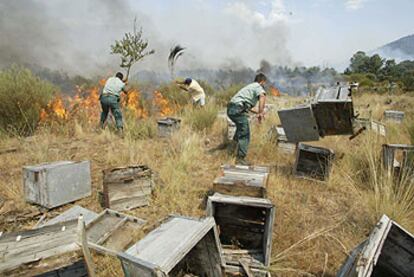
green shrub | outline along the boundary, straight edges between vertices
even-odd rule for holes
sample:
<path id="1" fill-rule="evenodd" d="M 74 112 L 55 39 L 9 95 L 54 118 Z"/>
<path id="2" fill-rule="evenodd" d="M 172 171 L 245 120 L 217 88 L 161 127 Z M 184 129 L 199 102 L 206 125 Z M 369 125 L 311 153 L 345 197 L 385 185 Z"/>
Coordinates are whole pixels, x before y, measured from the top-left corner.
<path id="1" fill-rule="evenodd" d="M 190 93 L 187 92 L 181 89 L 176 85 L 171 83 L 172 84 L 167 84 L 163 85 L 158 89 L 165 98 L 174 106 L 178 107 L 182 107 L 189 103 L 191 97 Z"/>
<path id="2" fill-rule="evenodd" d="M 221 106 L 226 106 L 229 101 L 243 86 L 242 84 L 234 84 L 227 88 L 217 92 L 217 93 L 214 94 L 215 98 L 217 104 Z"/>
<path id="3" fill-rule="evenodd" d="M 213 125 L 216 119 L 218 111 L 218 107 L 215 102 L 210 100 L 204 107 L 195 107 L 189 108 L 185 110 L 183 116 L 185 121 L 190 125 L 192 129 L 196 131 L 200 131 L 209 130 Z"/>
<path id="4" fill-rule="evenodd" d="M 31 71 L 25 68 L 18 66 L 14 66 L 0 72 L 0 129 L 9 134 L 20 135 L 31 135 L 34 131 L 39 121 L 40 111 L 47 106 L 57 88 L 48 82 L 41 79 L 33 75 Z"/>

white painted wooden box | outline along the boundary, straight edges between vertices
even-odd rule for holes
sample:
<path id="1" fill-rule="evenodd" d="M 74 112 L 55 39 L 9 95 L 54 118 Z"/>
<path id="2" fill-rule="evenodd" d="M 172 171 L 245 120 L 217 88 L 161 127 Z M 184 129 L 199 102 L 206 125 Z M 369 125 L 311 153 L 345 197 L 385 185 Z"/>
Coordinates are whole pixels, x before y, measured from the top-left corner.
<path id="1" fill-rule="evenodd" d="M 245 272 L 240 265 L 240 261 L 247 264 L 253 273 L 255 277 L 263 277 L 270 276 L 268 272 L 265 268 L 269 266 L 271 256 L 273 228 L 275 213 L 275 207 L 270 200 L 261 198 L 233 196 L 216 193 L 208 198 L 207 207 L 207 215 L 214 217 L 218 227 L 222 253 L 225 263 L 225 267 L 226 273 L 232 274 Z"/>
<path id="2" fill-rule="evenodd" d="M 385 215 L 384 214 L 380 220 L 374 228 L 367 240 L 363 242 L 354 249 L 338 272 L 336 277 L 383 277 L 381 276 L 392 277 L 396 276 L 407 277 L 414 276 L 414 236 L 400 226 Z"/>
<path id="3" fill-rule="evenodd" d="M 147 236 L 124 252 L 117 255 L 121 261 L 125 276 L 134 277 L 168 277 L 183 276 L 186 274 L 193 274 L 197 276 L 222 277 L 222 262 L 215 222 L 212 217 L 201 219 L 188 218 L 179 216 L 172 216 L 159 227 L 152 231 Z"/>
<path id="4" fill-rule="evenodd" d="M 69 161 L 57 161 L 59 162 L 48 163 L 32 166 L 23 167 L 23 177 L 25 197 L 26 201 L 32 203 L 40 205 L 49 209 L 63 205 L 91 195 L 91 183 L 90 162 L 88 161 L 77 162 Z"/>
<path id="5" fill-rule="evenodd" d="M 397 123 L 402 123 L 404 118 L 404 112 L 400 111 L 390 110 L 386 110 L 388 111 L 384 111 L 384 119 L 387 121 L 391 121 Z"/>

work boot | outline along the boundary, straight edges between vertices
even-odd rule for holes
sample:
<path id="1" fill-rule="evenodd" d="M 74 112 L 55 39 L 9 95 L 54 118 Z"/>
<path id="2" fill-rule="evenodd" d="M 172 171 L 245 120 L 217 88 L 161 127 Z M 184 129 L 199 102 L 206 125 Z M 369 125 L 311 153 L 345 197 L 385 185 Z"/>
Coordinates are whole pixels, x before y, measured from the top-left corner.
<path id="1" fill-rule="evenodd" d="M 236 160 L 236 164 L 239 165 L 244 165 L 249 166 L 252 164 L 249 162 L 244 158 L 237 158 Z"/>

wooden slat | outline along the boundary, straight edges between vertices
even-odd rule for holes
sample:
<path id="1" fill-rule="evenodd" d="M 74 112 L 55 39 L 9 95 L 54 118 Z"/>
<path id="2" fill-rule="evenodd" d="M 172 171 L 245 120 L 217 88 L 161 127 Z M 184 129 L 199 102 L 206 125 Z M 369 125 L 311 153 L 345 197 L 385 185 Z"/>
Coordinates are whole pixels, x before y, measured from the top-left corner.
<path id="1" fill-rule="evenodd" d="M 78 227 L 79 243 L 82 249 L 82 250 L 86 264 L 89 277 L 95 277 L 95 266 L 92 259 L 89 249 L 87 240 L 86 236 L 85 225 L 83 216 L 80 216 L 78 220 Z"/>

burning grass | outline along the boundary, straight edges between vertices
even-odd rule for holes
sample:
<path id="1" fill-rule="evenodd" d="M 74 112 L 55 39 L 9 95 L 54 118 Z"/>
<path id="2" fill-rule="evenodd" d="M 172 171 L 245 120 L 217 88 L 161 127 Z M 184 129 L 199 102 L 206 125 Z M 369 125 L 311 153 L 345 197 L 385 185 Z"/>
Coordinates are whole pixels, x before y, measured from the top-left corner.
<path id="1" fill-rule="evenodd" d="M 261 126 L 254 120 L 252 126 L 252 142 L 248 158 L 256 164 L 272 166 L 272 172 L 269 182 L 269 197 L 276 206 L 276 214 L 271 265 L 272 276 L 334 276 L 349 251 L 365 238 L 382 213 L 387 213 L 410 231 L 414 231 L 413 197 L 414 189 L 411 182 L 397 184 L 383 175 L 378 163 L 382 142 L 410 143 L 410 136 L 406 126 L 393 127 L 385 140 L 368 131 L 350 142 L 346 137 L 329 137 L 315 144 L 334 149 L 337 155 L 331 177 L 327 183 L 320 183 L 294 178 L 291 173 L 294 157 L 280 152 L 268 138 L 267 132 L 271 126 L 279 122 L 275 113 L 268 115 Z M 103 209 L 99 206 L 97 192 L 102 189 L 102 169 L 131 164 L 146 164 L 158 173 L 157 187 L 150 206 L 133 210 L 130 214 L 148 220 L 151 227 L 169 214 L 176 213 L 191 216 L 201 216 L 205 214 L 202 204 L 214 179 L 219 173 L 220 164 L 233 162 L 234 158 L 225 151 L 215 149 L 223 140 L 226 122 L 212 115 L 221 107 L 212 103 L 204 111 L 185 107 L 182 113 L 175 111 L 183 120 L 182 128 L 168 140 L 156 138 L 155 119 L 150 112 L 148 118 L 137 118 L 135 113 L 126 116 L 126 133 L 123 140 L 109 130 L 96 132 L 79 121 L 72 124 L 67 120 L 61 125 L 62 131 L 57 133 L 51 128 L 39 129 L 34 137 L 3 140 L 1 147 L 16 146 L 20 151 L 1 155 L 0 163 L 0 196 L 8 200 L 0 210 L 0 217 L 5 218 L 37 208 L 24 202 L 21 181 L 21 166 L 64 159 L 77 160 L 92 160 L 93 195 L 75 203 L 98 212 Z M 113 276 L 122 272 L 118 262 L 111 258 L 94 256 L 97 263 L 99 276 Z M 357 96 L 355 102 L 365 108 L 370 103 L 373 115 L 381 114 L 386 96 L 376 96 L 375 99 Z M 0 230 L 9 231 L 32 227 L 36 221 L 30 220 L 0 224 Z M 292 106 L 302 98 L 278 97 L 271 100 L 279 108 Z M 414 98 L 407 97 L 403 99 L 412 106 Z M 51 213 L 49 217 L 64 209 L 60 208 Z"/>

